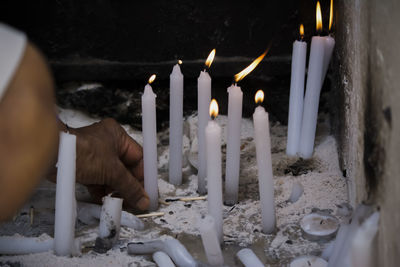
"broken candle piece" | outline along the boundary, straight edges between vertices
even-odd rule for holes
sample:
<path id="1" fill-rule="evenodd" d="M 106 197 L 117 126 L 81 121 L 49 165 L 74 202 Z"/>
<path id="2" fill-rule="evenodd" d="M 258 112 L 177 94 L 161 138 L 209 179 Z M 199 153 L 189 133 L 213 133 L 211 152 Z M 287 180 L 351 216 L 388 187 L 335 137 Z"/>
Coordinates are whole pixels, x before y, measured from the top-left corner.
<path id="1" fill-rule="evenodd" d="M 315 256 L 301 256 L 296 258 L 290 263 L 289 267 L 326 267 L 328 263 L 323 259 Z"/>
<path id="2" fill-rule="evenodd" d="M 238 257 L 245 267 L 264 267 L 264 265 L 255 254 L 251 249 L 245 248 L 243 249 L 241 249 L 237 254 Z"/>

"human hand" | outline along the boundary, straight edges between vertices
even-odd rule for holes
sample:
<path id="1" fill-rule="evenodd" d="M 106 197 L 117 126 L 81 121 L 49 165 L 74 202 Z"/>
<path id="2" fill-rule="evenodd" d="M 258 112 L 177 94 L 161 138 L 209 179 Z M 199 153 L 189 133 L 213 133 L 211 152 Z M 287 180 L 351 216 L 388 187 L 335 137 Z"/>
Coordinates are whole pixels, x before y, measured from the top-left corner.
<path id="1" fill-rule="evenodd" d="M 73 129 L 69 128 L 69 133 L 77 135 L 76 182 L 86 185 L 95 202 L 101 202 L 101 198 L 108 193 L 116 191 L 124 198 L 124 202 L 127 207 L 142 211 L 146 210 L 149 205 L 149 198 L 143 187 L 144 178 L 143 173 L 143 158 L 142 147 L 132 139 L 118 123 L 112 119 L 105 119 L 99 122 L 86 127 Z"/>

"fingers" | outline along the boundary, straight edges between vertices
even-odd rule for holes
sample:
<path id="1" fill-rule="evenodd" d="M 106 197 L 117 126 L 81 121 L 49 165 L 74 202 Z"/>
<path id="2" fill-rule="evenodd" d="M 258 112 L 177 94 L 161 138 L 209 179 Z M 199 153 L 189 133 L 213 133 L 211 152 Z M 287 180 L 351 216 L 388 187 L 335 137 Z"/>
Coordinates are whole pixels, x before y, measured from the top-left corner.
<path id="1" fill-rule="evenodd" d="M 120 159 L 124 164 L 124 165 L 128 166 L 133 175 L 143 184 L 144 175 L 143 170 L 143 150 L 141 146 L 133 139 L 122 129 L 123 133 L 121 137 L 121 144 L 119 154 Z"/>
<path id="2" fill-rule="evenodd" d="M 108 182 L 111 187 L 115 190 L 119 192 L 124 199 L 127 204 L 138 209 L 142 211 L 147 210 L 149 206 L 149 198 L 142 185 L 126 168 L 122 162 L 118 161 L 117 162 L 112 176 Z"/>

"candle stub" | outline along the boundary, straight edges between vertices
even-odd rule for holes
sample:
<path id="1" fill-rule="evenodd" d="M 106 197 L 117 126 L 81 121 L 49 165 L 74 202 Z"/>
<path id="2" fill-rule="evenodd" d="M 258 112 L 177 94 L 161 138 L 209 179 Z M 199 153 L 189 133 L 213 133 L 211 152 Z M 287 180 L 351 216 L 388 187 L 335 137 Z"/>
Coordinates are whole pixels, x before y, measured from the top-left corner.
<path id="1" fill-rule="evenodd" d="M 290 263 L 289 267 L 324 267 L 328 266 L 328 264 L 324 259 L 314 256 L 301 256 L 297 258 L 296 258 Z"/>
<path id="2" fill-rule="evenodd" d="M 335 236 L 339 226 L 339 220 L 333 216 L 317 213 L 311 213 L 304 216 L 301 220 L 300 225 L 303 233 L 306 238 L 312 240 L 329 240 Z"/>

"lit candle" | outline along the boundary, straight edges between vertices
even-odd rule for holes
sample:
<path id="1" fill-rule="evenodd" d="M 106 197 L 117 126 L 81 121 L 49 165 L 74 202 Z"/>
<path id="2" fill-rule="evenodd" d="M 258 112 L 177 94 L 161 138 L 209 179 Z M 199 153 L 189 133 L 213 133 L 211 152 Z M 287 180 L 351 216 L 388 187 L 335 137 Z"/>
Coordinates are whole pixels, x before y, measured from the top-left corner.
<path id="1" fill-rule="evenodd" d="M 309 60 L 308 74 L 306 88 L 306 92 L 304 100 L 304 104 L 302 124 L 299 151 L 300 156 L 306 159 L 311 158 L 313 153 L 317 121 L 320 93 L 322 85 L 322 81 L 325 49 L 325 37 L 317 36 L 313 36 L 311 44 L 311 48 Z M 322 31 L 322 19 L 319 1 L 317 3 L 317 31 Z"/>
<path id="2" fill-rule="evenodd" d="M 198 223 L 199 229 L 201 234 L 203 246 L 206 253 L 207 259 L 209 264 L 213 266 L 222 266 L 224 261 L 221 250 L 218 237 L 216 232 L 216 228 L 215 221 L 211 215 L 207 215 L 201 217 Z"/>
<path id="3" fill-rule="evenodd" d="M 142 121 L 143 143 L 143 153 L 144 175 L 144 188 L 148 195 L 150 200 L 149 210 L 153 211 L 158 208 L 158 184 L 157 177 L 158 179 L 157 158 L 157 146 L 156 123 L 156 111 L 155 100 L 156 96 L 152 90 L 152 88 L 150 85 L 154 80 L 156 76 L 152 75 L 149 80 L 149 83 L 145 86 L 144 93 L 142 96 Z"/>
<path id="4" fill-rule="evenodd" d="M 274 195 L 274 188 L 272 168 L 270 143 L 269 122 L 268 114 L 262 106 L 258 106 L 253 114 L 254 130 L 254 137 L 256 149 L 256 154 L 258 171 L 259 189 L 263 232 L 268 234 L 273 232 L 275 228 L 275 218 Z M 255 102 L 258 104 L 262 103 L 264 98 L 264 94 L 262 90 L 258 90 L 255 96 Z"/>
<path id="5" fill-rule="evenodd" d="M 331 34 L 329 34 L 329 35 L 325 37 L 325 43 L 324 60 L 323 69 L 322 84 L 324 80 L 328 69 L 333 50 L 335 45 L 335 41 Z M 331 32 L 333 23 L 333 0 L 331 0 L 330 5 L 330 11 L 329 28 L 329 32 Z"/>
<path id="6" fill-rule="evenodd" d="M 211 78 L 206 70 L 200 72 L 200 76 L 198 78 L 198 143 L 198 194 L 207 194 L 206 185 L 207 163 L 205 147 L 205 129 L 210 117 L 209 116 L 209 106 L 211 99 Z M 214 48 L 210 53 L 205 63 L 206 67 L 210 67 L 215 55 L 216 50 Z"/>
<path id="7" fill-rule="evenodd" d="M 294 156 L 298 153 L 300 139 L 301 125 L 303 110 L 304 89 L 305 71 L 306 61 L 307 47 L 307 43 L 303 41 L 304 33 L 304 27 L 301 23 L 300 30 L 300 41 L 296 40 L 293 44 L 292 56 L 291 79 L 289 104 L 288 127 L 287 141 L 286 154 L 290 156 Z"/>
<path id="8" fill-rule="evenodd" d="M 170 121 L 169 144 L 169 181 L 173 184 L 178 185 L 182 183 L 182 149 L 183 127 L 183 92 L 184 78 L 181 71 L 179 64 L 176 64 L 173 68 L 173 70 L 170 76 Z"/>
<path id="9" fill-rule="evenodd" d="M 209 121 L 205 130 L 206 142 L 207 166 L 208 192 L 208 212 L 214 219 L 216 227 L 217 236 L 220 243 L 223 241 L 223 218 L 222 189 L 221 156 L 221 128 L 215 120 L 215 119 L 218 114 L 218 105 L 215 99 L 213 99 L 210 104 L 210 116 L 214 119 L 210 121 Z"/>
<path id="10" fill-rule="evenodd" d="M 241 130 L 242 108 L 242 104 L 243 94 L 240 87 L 235 84 L 228 88 L 229 97 L 228 110 L 228 119 L 227 142 L 226 168 L 225 191 L 225 203 L 228 205 L 234 205 L 238 200 L 239 175 L 240 173 L 240 144 Z M 234 79 L 236 83 L 243 79 L 246 76 L 260 63 L 267 53 L 266 51 L 256 59 L 246 68 L 234 76 Z"/>
<path id="11" fill-rule="evenodd" d="M 54 250 L 56 255 L 63 256 L 70 256 L 76 250 L 75 246 L 74 237 L 76 214 L 75 182 L 76 156 L 76 136 L 68 133 L 61 132 L 60 135 L 58 156 L 57 171 L 56 197 L 55 204 L 55 215 L 54 238 Z"/>

